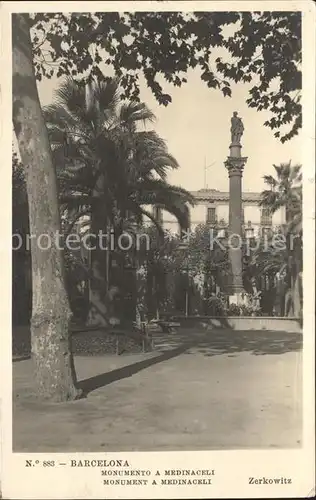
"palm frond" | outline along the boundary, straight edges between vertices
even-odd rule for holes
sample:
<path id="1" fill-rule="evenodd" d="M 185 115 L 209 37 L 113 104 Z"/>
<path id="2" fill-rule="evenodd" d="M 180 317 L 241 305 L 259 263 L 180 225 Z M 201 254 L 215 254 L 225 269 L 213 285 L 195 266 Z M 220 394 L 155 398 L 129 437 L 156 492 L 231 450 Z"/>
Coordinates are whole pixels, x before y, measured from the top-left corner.
<path id="1" fill-rule="evenodd" d="M 139 217 L 139 221 L 143 222 L 143 216 L 144 216 L 151 220 L 160 234 L 163 235 L 164 233 L 162 225 L 160 223 L 152 213 L 132 200 L 128 200 L 127 205 L 127 206 L 132 214 L 133 213 L 136 217 Z"/>
<path id="2" fill-rule="evenodd" d="M 54 103 L 43 107 L 43 115 L 46 122 L 49 127 L 54 127 L 58 128 L 63 131 L 71 129 L 78 130 L 80 127 L 80 123 L 74 117 L 68 109 L 66 104 L 58 103 L 55 101 Z"/>
<path id="3" fill-rule="evenodd" d="M 71 77 L 67 77 L 63 83 L 59 87 L 55 92 L 54 97 L 54 101 L 58 106 L 66 108 L 73 118 L 90 127 L 91 123 L 90 117 L 89 117 L 87 112 L 86 93 L 86 86 L 83 84 L 78 82 Z"/>
<path id="4" fill-rule="evenodd" d="M 110 113 L 115 114 L 118 105 L 120 100 L 119 98 L 120 94 L 119 89 L 119 78 L 107 78 L 103 81 L 97 82 L 93 87 L 93 97 L 98 103 L 100 111 L 109 115 Z"/>
<path id="5" fill-rule="evenodd" d="M 268 190 L 264 190 L 261 194 L 261 198 L 258 205 L 269 208 L 272 212 L 274 212 L 280 208 L 278 194 L 274 191 Z"/>
<path id="6" fill-rule="evenodd" d="M 289 179 L 290 182 L 294 184 L 300 183 L 302 180 L 302 174 L 301 170 L 302 166 L 299 164 L 295 164 L 297 165 L 292 166 L 290 170 Z"/>
<path id="7" fill-rule="evenodd" d="M 277 180 L 271 175 L 264 175 L 263 178 L 265 183 L 271 187 L 271 188 L 275 188 L 277 184 Z"/>
<path id="8" fill-rule="evenodd" d="M 137 202 L 141 205 L 147 205 L 156 206 L 163 210 L 164 210 L 175 216 L 179 223 L 182 228 L 186 228 L 189 227 L 190 217 L 187 199 L 182 194 L 166 190 L 165 192 L 161 190 L 161 191 L 140 191 Z"/>
<path id="9" fill-rule="evenodd" d="M 138 189 L 138 193 L 142 196 L 146 196 L 147 192 L 150 196 L 151 193 L 154 197 L 157 193 L 158 197 L 160 194 L 165 197 L 172 196 L 177 196 L 182 199 L 187 203 L 191 205 L 195 205 L 196 201 L 194 197 L 190 192 L 183 188 L 178 186 L 172 185 L 160 179 L 146 179 L 140 181 L 137 187 Z"/>
<path id="10" fill-rule="evenodd" d="M 148 122 L 152 122 L 155 120 L 155 116 L 144 103 L 134 101 L 130 101 L 122 104 L 119 113 L 119 120 L 121 125 L 126 126 L 130 126 L 135 124 L 136 122 L 141 121 L 145 124 Z"/>

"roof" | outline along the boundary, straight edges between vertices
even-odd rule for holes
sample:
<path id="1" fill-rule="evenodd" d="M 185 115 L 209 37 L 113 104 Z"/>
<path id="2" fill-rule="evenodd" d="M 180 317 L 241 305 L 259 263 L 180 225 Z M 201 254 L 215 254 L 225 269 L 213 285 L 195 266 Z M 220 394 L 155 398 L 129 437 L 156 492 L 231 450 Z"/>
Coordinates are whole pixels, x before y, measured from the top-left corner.
<path id="1" fill-rule="evenodd" d="M 190 192 L 195 198 L 196 200 L 205 201 L 229 201 L 229 192 L 220 191 L 215 189 L 201 189 L 201 190 Z M 258 203 L 261 198 L 261 192 L 242 192 L 242 200 L 249 202 L 254 202 Z"/>

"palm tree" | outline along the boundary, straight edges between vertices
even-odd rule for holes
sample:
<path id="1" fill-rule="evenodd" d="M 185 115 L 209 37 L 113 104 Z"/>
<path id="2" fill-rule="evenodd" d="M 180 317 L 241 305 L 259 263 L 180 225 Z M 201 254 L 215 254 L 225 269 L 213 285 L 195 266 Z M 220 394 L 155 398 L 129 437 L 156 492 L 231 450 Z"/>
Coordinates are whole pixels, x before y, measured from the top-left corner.
<path id="1" fill-rule="evenodd" d="M 274 213 L 282 207 L 285 207 L 285 219 L 287 226 L 295 215 L 301 210 L 299 194 L 301 187 L 302 178 L 301 165 L 296 165 L 292 166 L 290 162 L 279 165 L 273 165 L 276 173 L 276 177 L 269 175 L 264 175 L 264 181 L 270 188 L 262 192 L 261 205 L 270 209 L 271 213 Z"/>
<path id="2" fill-rule="evenodd" d="M 140 130 L 140 123 L 147 124 L 154 120 L 154 115 L 143 103 L 135 102 L 120 103 L 119 81 L 109 78 L 100 81 L 90 80 L 83 83 L 68 78 L 56 92 L 54 104 L 45 108 L 44 111 L 59 180 L 60 200 L 62 209 L 73 215 L 68 231 L 78 219 L 89 216 L 91 233 L 96 234 L 114 229 L 114 233 L 117 237 L 122 231 L 124 222 L 129 219 L 140 223 L 145 215 L 158 224 L 146 205 L 157 205 L 176 215 L 183 226 L 188 215 L 187 202 L 193 202 L 191 195 L 183 189 L 169 185 L 166 179 L 168 170 L 178 168 L 178 163 L 168 152 L 166 144 L 154 131 Z M 97 242 L 95 250 L 91 254 L 91 296 L 90 322 L 107 323 L 109 314 L 106 298 L 109 285 L 108 264 L 104 258 L 104 251 Z"/>
<path id="3" fill-rule="evenodd" d="M 287 304 L 285 308 L 289 315 L 299 316 L 301 311 L 300 282 L 302 267 L 302 253 L 301 249 L 302 237 L 302 178 L 301 165 L 293 165 L 289 162 L 278 165 L 273 165 L 276 173 L 276 177 L 269 175 L 264 176 L 264 181 L 271 188 L 262 192 L 261 206 L 267 207 L 272 214 L 284 206 L 285 212 L 285 223 L 286 249 L 285 256 L 277 252 L 272 252 L 270 260 L 266 255 L 266 264 L 264 268 L 274 269 L 278 262 L 279 262 L 283 272 L 285 272 L 288 289 L 286 300 Z M 286 255 L 286 265 L 284 265 L 284 258 Z"/>

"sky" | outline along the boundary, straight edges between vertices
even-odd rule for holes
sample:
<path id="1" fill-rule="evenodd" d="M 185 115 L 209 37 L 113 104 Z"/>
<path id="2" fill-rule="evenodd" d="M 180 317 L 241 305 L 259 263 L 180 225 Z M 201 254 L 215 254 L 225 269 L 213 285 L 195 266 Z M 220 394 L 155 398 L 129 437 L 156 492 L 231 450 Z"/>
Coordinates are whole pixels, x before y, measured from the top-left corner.
<path id="1" fill-rule="evenodd" d="M 248 157 L 243 176 L 243 191 L 260 191 L 264 188 L 263 175 L 274 173 L 273 165 L 291 160 L 293 164 L 302 162 L 302 138 L 300 134 L 284 144 L 273 136 L 273 131 L 262 124 L 270 115 L 264 111 L 259 112 L 247 106 L 246 101 L 248 94 L 249 84 L 240 83 L 232 85 L 232 97 L 224 97 L 219 90 L 209 88 L 200 78 L 198 70 L 190 70 L 187 75 L 187 83 L 180 88 L 164 83 L 163 88 L 172 96 L 172 102 L 166 107 L 160 106 L 142 78 L 140 85 L 140 97 L 155 114 L 156 122 L 151 126 L 166 140 L 169 151 L 177 160 L 180 166 L 178 170 L 171 172 L 168 177 L 168 181 L 192 191 L 204 188 L 204 166 L 213 164 L 207 171 L 207 188 L 228 191 L 228 175 L 223 163 L 229 154 L 230 136 L 230 118 L 236 110 L 243 121 L 245 129 L 242 139 L 242 155 Z M 52 102 L 54 90 L 59 83 L 55 78 L 37 83 L 42 106 Z"/>

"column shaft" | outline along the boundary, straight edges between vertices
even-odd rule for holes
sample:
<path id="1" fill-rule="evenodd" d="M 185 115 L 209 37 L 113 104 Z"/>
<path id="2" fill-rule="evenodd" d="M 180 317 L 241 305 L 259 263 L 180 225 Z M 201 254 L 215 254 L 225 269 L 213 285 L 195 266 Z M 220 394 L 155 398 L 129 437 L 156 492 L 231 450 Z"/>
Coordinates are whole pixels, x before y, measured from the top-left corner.
<path id="1" fill-rule="evenodd" d="M 230 286 L 232 294 L 240 293 L 243 291 L 242 268 L 242 251 L 241 247 L 242 243 L 242 174 L 241 170 L 231 170 L 229 174 L 230 206 L 229 204 L 229 241 L 230 245 L 229 252 L 231 267 L 231 281 Z"/>
<path id="2" fill-rule="evenodd" d="M 231 233 L 236 234 L 241 236 L 242 232 L 242 173 L 235 171 L 230 173 L 229 178 L 229 195 L 230 199 L 229 208 L 229 228 Z"/>
<path id="3" fill-rule="evenodd" d="M 229 284 L 229 291 L 230 295 L 235 295 L 243 292 L 242 265 L 242 177 L 243 167 L 246 159 L 236 155 L 235 157 L 230 156 L 226 163 L 229 175 L 229 250 L 230 268 L 231 268 Z"/>

